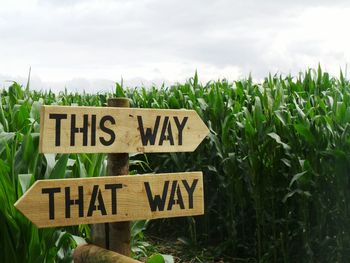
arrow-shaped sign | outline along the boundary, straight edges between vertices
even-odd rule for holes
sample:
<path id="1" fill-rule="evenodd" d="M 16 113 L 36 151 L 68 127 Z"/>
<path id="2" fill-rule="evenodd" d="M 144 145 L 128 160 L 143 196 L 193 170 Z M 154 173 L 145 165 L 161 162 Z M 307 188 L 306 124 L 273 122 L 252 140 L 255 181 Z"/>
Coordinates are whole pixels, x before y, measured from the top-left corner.
<path id="1" fill-rule="evenodd" d="M 202 172 L 181 173 L 117 176 L 72 179 L 42 180 L 36 181 L 30 189 L 14 205 L 30 220 L 39 227 L 48 227 L 110 222 L 185 216 L 204 214 L 203 187 Z"/>
<path id="2" fill-rule="evenodd" d="M 136 108 L 92 107 L 50 106 L 42 106 L 41 113 L 40 150 L 43 153 L 94 153 L 99 152 L 104 153 L 137 152 L 183 152 L 194 151 L 199 144 L 209 133 L 208 129 L 195 111 L 191 110 L 140 109 Z"/>

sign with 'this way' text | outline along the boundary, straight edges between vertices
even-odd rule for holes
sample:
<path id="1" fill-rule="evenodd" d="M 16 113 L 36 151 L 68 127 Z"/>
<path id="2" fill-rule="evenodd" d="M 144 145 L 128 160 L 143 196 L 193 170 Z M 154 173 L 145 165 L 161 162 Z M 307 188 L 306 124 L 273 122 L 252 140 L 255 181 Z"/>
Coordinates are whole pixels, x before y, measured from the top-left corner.
<path id="1" fill-rule="evenodd" d="M 200 143 L 209 133 L 208 129 L 195 111 L 191 110 L 144 109 L 136 108 L 94 107 L 50 106 L 42 106 L 41 111 L 40 152 L 45 153 L 115 153 L 148 152 L 183 152 L 194 151 Z"/>

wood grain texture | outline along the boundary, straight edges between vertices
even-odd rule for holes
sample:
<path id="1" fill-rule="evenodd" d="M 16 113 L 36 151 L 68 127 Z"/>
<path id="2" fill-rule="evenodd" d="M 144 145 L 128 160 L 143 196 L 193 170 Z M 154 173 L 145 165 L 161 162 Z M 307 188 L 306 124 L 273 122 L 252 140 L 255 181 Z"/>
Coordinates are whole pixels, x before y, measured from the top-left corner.
<path id="1" fill-rule="evenodd" d="M 141 263 L 141 261 L 138 261 L 129 257 L 125 256 L 115 252 L 110 251 L 94 245 L 85 244 L 85 245 L 78 246 L 74 251 L 73 256 L 74 263 Z"/>
<path id="2" fill-rule="evenodd" d="M 131 230 L 129 221 L 125 221 L 123 222 L 117 222 L 105 223 L 106 240 L 108 239 L 106 248 L 113 251 L 117 252 L 123 255 L 130 256 L 131 252 Z M 119 176 L 129 174 L 129 153 L 109 153 L 108 156 L 107 167 L 108 173 L 107 175 L 115 176 Z M 108 107 L 122 107 L 129 108 L 130 106 L 129 100 L 126 98 L 109 98 L 108 101 Z"/>
<path id="3" fill-rule="evenodd" d="M 49 106 L 42 106 L 41 111 L 41 135 L 39 148 L 42 153 L 120 153 L 147 152 L 185 152 L 194 151 L 203 139 L 208 135 L 209 130 L 195 111 L 191 110 L 144 109 L 132 108 L 98 107 Z M 149 129 L 151 133 L 155 132 L 157 126 L 153 145 L 149 139 L 146 144 L 142 139 Z M 115 134 L 115 140 L 112 139 L 111 133 Z M 86 132 L 85 145 L 83 136 Z M 105 144 L 112 143 L 109 145 L 103 145 L 103 140 Z M 59 137 L 56 130 L 60 131 Z M 94 135 L 92 130 L 97 130 Z M 75 129 L 73 136 L 71 131 Z M 56 126 L 59 125 L 60 129 Z"/>
<path id="4" fill-rule="evenodd" d="M 38 227 L 48 227 L 123 221 L 198 215 L 204 214 L 203 179 L 202 172 L 179 173 L 115 176 L 89 178 L 46 180 L 36 181 L 30 189 L 14 205 Z M 105 185 L 120 186 L 116 190 L 113 198 L 112 190 Z M 113 202 L 115 202 L 116 213 L 113 215 Z M 164 201 L 159 203 L 155 206 L 155 201 L 160 199 Z M 50 206 L 50 190 L 52 197 Z M 192 196 L 192 208 L 190 208 Z M 79 215 L 79 207 L 82 211 Z M 94 192 L 97 193 L 93 199 Z"/>

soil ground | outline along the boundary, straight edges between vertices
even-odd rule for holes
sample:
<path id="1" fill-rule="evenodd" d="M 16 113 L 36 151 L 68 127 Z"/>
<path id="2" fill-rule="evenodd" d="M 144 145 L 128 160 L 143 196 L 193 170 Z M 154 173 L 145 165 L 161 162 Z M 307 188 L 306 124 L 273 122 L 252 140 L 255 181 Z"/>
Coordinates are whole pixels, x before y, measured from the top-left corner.
<path id="1" fill-rule="evenodd" d="M 173 256 L 175 263 L 200 263 L 213 262 L 217 263 L 236 262 L 243 262 L 241 261 L 236 261 L 232 258 L 228 258 L 228 257 L 220 259 L 215 259 L 211 254 L 211 252 L 206 249 L 197 248 L 192 246 L 187 245 L 179 239 L 170 238 L 164 237 L 164 238 L 152 235 L 147 235 L 146 241 L 151 244 L 155 249 L 158 253 Z"/>

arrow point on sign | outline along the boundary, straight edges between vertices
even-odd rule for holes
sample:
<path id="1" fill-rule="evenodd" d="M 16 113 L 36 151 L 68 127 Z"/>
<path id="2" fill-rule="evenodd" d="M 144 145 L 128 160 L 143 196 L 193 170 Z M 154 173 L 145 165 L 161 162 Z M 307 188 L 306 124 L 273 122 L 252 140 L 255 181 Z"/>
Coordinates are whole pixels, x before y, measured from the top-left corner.
<path id="1" fill-rule="evenodd" d="M 131 153 L 138 152 L 187 152 L 194 151 L 204 138 L 208 135 L 209 131 L 205 124 L 195 110 L 161 109 L 118 108 L 52 106 L 43 106 L 41 112 L 41 124 L 39 150 L 43 153 L 110 153 L 127 152 Z M 84 132 L 72 130 L 73 125 L 75 127 L 87 126 L 89 130 Z M 91 138 L 84 141 L 83 135 L 94 134 Z M 174 138 L 176 134 L 182 135 L 177 138 Z M 130 115 L 135 116 L 130 120 Z M 67 136 L 69 133 L 74 137 Z"/>
<path id="2" fill-rule="evenodd" d="M 194 139 L 197 141 L 195 146 L 194 149 L 190 149 L 193 151 L 198 148 L 198 147 L 203 140 L 208 136 L 210 131 L 206 125 L 200 117 L 198 113 L 196 111 L 195 114 L 195 119 L 197 119 L 196 122 L 195 130 L 194 132 L 198 134 L 197 139 Z"/>
<path id="3" fill-rule="evenodd" d="M 15 203 L 15 207 L 28 219 L 39 228 L 46 227 L 64 226 L 81 224 L 100 223 L 171 217 L 198 215 L 203 214 L 204 209 L 203 194 L 203 179 L 202 172 L 187 172 L 185 173 L 153 174 L 134 176 L 129 175 L 114 177 L 79 178 L 46 180 L 38 181 Z M 171 201 L 169 197 L 165 198 L 172 208 L 170 210 L 160 204 L 155 197 L 166 189 L 168 183 L 173 185 L 172 191 L 184 191 L 181 193 L 174 193 Z M 83 207 L 88 207 L 94 199 L 93 194 L 94 189 L 102 189 L 99 194 L 101 199 L 96 201 L 104 207 L 104 212 L 97 206 L 89 216 L 89 210 L 83 210 Z M 69 189 L 74 189 L 78 190 L 70 192 L 69 197 L 69 201 L 81 199 L 81 205 L 69 207 L 69 215 L 67 215 L 67 192 L 58 189 Z M 174 203 L 178 194 L 182 196 L 185 203 L 184 207 L 178 206 Z M 185 186 L 178 190 L 173 187 L 179 183 Z M 112 199 L 118 197 L 118 201 L 113 205 Z M 172 196 L 170 192 L 166 191 L 167 195 Z M 79 192 L 78 187 L 83 192 Z M 83 197 L 78 196 L 82 194 Z"/>
<path id="4" fill-rule="evenodd" d="M 14 205 L 16 209 L 17 209 L 26 217 L 33 223 L 38 227 L 40 227 L 37 223 L 35 219 L 31 217 L 32 211 L 35 210 L 36 210 L 36 206 L 39 204 L 34 204 L 30 206 L 28 206 L 28 204 L 30 197 L 31 193 L 35 187 L 36 186 L 40 183 L 40 181 L 36 181 L 16 202 Z M 30 213 L 27 212 L 31 211 L 30 212 Z"/>

